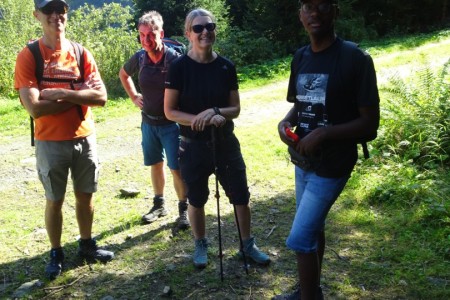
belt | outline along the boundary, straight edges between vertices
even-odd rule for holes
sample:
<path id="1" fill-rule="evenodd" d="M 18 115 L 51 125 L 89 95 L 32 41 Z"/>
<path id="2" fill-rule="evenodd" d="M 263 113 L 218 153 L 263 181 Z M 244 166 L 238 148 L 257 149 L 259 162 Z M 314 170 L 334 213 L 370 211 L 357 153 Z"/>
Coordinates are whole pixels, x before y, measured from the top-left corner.
<path id="1" fill-rule="evenodd" d="M 167 120 L 168 119 L 164 116 L 153 116 L 148 114 L 143 111 L 142 112 L 143 116 L 144 115 L 148 118 L 152 120 L 159 121 L 163 120 Z"/>

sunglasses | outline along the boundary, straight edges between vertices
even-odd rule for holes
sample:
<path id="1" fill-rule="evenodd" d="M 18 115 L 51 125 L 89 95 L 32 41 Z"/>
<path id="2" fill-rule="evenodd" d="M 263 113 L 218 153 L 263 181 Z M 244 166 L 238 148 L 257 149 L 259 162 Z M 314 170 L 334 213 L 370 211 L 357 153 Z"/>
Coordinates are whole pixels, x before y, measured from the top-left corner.
<path id="1" fill-rule="evenodd" d="M 206 27 L 206 29 L 209 33 L 210 32 L 214 31 L 216 27 L 216 24 L 214 23 L 208 23 L 203 25 L 199 24 L 195 25 L 192 26 L 192 30 L 193 32 L 198 34 L 203 32 Z"/>
<path id="2" fill-rule="evenodd" d="M 54 13 L 59 14 L 67 14 L 69 7 L 63 4 L 49 4 L 51 5 L 47 5 L 42 8 L 39 9 L 42 13 L 46 15 L 50 15 Z"/>
<path id="3" fill-rule="evenodd" d="M 304 12 L 309 14 L 316 10 L 320 13 L 325 14 L 329 13 L 330 12 L 332 7 L 336 5 L 331 3 L 325 2 L 326 3 L 321 3 L 317 5 L 315 5 L 311 3 L 306 3 L 302 4 L 301 8 Z"/>

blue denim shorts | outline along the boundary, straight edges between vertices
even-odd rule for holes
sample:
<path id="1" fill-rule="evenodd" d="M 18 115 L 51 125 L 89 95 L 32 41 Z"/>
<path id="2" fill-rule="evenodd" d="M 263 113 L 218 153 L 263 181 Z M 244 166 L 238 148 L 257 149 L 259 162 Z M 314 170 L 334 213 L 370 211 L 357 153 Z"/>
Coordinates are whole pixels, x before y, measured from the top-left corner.
<path id="1" fill-rule="evenodd" d="M 142 147 L 144 159 L 144 166 L 150 166 L 162 162 L 167 156 L 167 164 L 170 169 L 175 170 L 179 170 L 178 155 L 178 150 L 180 138 L 179 135 L 179 125 L 175 123 L 171 124 L 154 126 L 144 122 L 141 123 L 142 140 Z"/>
<path id="2" fill-rule="evenodd" d="M 36 165 L 39 178 L 43 185 L 47 199 L 53 201 L 58 201 L 63 200 L 65 196 L 69 172 L 70 171 L 74 190 L 86 193 L 93 193 L 97 191 L 99 169 L 96 140 L 96 136 L 93 134 L 87 137 L 74 140 L 64 141 L 43 141 L 35 140 Z"/>
<path id="3" fill-rule="evenodd" d="M 296 252 L 305 253 L 309 253 L 317 251 L 318 238 L 319 234 L 324 228 L 325 220 L 330 209 L 344 188 L 350 176 L 335 178 L 327 178 L 318 176 L 315 172 L 309 171 L 305 171 L 296 166 L 295 171 L 296 195 L 296 212 L 291 229 L 290 233 L 286 241 L 288 247 Z"/>

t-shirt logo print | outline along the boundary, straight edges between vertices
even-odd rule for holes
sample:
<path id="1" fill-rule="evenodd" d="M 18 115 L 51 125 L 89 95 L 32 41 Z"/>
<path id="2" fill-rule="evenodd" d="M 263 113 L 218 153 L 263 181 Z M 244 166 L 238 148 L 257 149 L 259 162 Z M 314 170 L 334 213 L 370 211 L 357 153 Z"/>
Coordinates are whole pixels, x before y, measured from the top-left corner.
<path id="1" fill-rule="evenodd" d="M 320 126 L 324 126 L 325 124 L 324 118 L 326 97 L 326 92 L 328 81 L 328 74 L 311 74 L 300 74 L 297 83 L 297 97 L 296 97 L 300 104 L 300 113 L 299 126 L 303 129 L 301 135 L 302 136 Z"/>

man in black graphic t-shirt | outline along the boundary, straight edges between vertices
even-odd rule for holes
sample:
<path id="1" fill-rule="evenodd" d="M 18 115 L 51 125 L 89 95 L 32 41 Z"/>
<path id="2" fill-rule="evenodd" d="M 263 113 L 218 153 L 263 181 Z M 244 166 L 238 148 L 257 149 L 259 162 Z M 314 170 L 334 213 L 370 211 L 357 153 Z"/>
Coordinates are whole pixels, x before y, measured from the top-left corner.
<path id="1" fill-rule="evenodd" d="M 374 66 L 370 56 L 351 43 L 336 37 L 334 25 L 339 12 L 338 0 L 300 0 L 299 19 L 310 36 L 310 44 L 298 50 L 291 64 L 291 72 L 287 100 L 295 104 L 278 126 L 279 135 L 282 141 L 294 149 L 304 162 L 295 167 L 296 193 L 296 214 L 286 243 L 289 248 L 295 251 L 300 286 L 293 294 L 278 296 L 273 299 L 324 299 L 320 285 L 320 275 L 325 245 L 324 225 L 327 214 L 345 186 L 357 160 L 356 140 L 376 133 L 379 123 L 379 99 Z M 286 128 L 294 128 L 300 139 L 297 143 L 285 133 Z"/>

